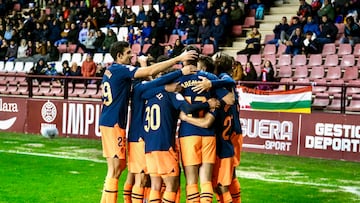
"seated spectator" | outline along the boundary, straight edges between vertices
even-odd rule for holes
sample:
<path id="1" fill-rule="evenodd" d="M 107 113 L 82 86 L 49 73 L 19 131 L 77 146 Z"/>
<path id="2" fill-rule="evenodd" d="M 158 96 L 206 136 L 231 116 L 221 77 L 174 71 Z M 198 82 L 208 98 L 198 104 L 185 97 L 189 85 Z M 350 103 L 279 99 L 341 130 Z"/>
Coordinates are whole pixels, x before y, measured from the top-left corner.
<path id="1" fill-rule="evenodd" d="M 319 26 L 319 24 L 318 24 L 314 21 L 312 16 L 308 16 L 307 19 L 307 21 L 303 28 L 303 33 L 307 33 L 309 32 L 313 33 L 313 39 L 314 39 L 318 36 L 319 36 L 321 32 Z"/>
<path id="2" fill-rule="evenodd" d="M 175 14 L 175 23 L 173 29 L 172 34 L 179 34 L 177 35 L 182 36 L 186 34 L 185 30 L 187 22 L 187 19 L 185 15 L 182 15 L 180 11 L 176 11 Z"/>
<path id="3" fill-rule="evenodd" d="M 323 5 L 318 11 L 318 16 L 321 17 L 325 15 L 327 16 L 329 20 L 333 22 L 335 19 L 335 10 L 332 5 L 330 1 L 331 0 L 323 0 Z"/>
<path id="4" fill-rule="evenodd" d="M 20 59 L 26 58 L 28 57 L 26 52 L 27 52 L 28 47 L 26 39 L 21 39 L 20 44 L 19 48 L 18 46 L 17 55 L 17 60 L 22 60 Z"/>
<path id="5" fill-rule="evenodd" d="M 164 41 L 164 37 L 163 32 L 159 27 L 158 29 L 157 22 L 152 20 L 150 23 L 151 31 L 150 35 L 150 39 L 152 38 L 156 38 L 159 43 L 165 42 Z"/>
<path id="6" fill-rule="evenodd" d="M 7 50 L 5 56 L 5 61 L 14 61 L 16 59 L 17 55 L 17 51 L 18 47 L 15 41 L 13 40 L 11 40 L 9 46 L 8 45 Z"/>
<path id="7" fill-rule="evenodd" d="M 148 19 L 143 5 L 140 5 L 139 7 L 139 11 L 137 16 L 136 17 L 136 26 L 140 26 L 142 25 L 144 21 L 148 21 Z"/>
<path id="8" fill-rule="evenodd" d="M 71 76 L 71 69 L 69 65 L 69 62 L 66 60 L 62 62 L 62 67 L 63 67 L 62 71 L 62 75 L 67 76 Z"/>
<path id="9" fill-rule="evenodd" d="M 129 27 L 129 28 L 127 39 L 128 43 L 129 41 L 130 46 L 134 44 L 140 44 L 141 42 L 141 34 L 136 34 L 133 27 Z"/>
<path id="10" fill-rule="evenodd" d="M 181 41 L 180 39 L 177 39 L 175 42 L 174 46 L 172 50 L 172 54 L 170 56 L 171 58 L 181 55 L 181 53 L 182 53 L 185 46 L 184 45 Z"/>
<path id="11" fill-rule="evenodd" d="M 78 43 L 78 39 L 79 31 L 75 23 L 71 23 L 70 25 L 70 29 L 67 35 L 67 42 L 70 44 L 76 44 Z"/>
<path id="12" fill-rule="evenodd" d="M 47 65 L 47 69 L 45 70 L 44 74 L 48 76 L 54 76 L 58 75 L 58 74 L 55 68 L 55 64 L 53 62 L 51 65 Z M 47 78 L 43 80 L 47 81 L 52 81 L 55 79 L 53 78 Z"/>
<path id="13" fill-rule="evenodd" d="M 321 30 L 320 34 L 316 39 L 321 46 L 321 48 L 324 44 L 329 43 L 334 43 L 336 39 L 338 31 L 338 29 L 333 22 L 330 21 L 326 15 L 325 15 L 321 17 L 322 22 L 320 25 L 320 30 Z"/>
<path id="14" fill-rule="evenodd" d="M 77 62 L 73 62 L 71 65 L 70 77 L 71 76 L 78 76 L 76 77 L 82 76 L 81 71 L 81 67 L 77 65 L 79 64 L 75 63 Z M 74 91 L 75 87 L 75 84 L 78 83 L 83 82 L 82 80 L 78 79 L 72 79 L 73 89 Z"/>
<path id="15" fill-rule="evenodd" d="M 343 36 L 340 40 L 340 43 L 349 43 L 353 46 L 358 43 L 360 42 L 360 26 L 356 23 L 355 22 L 353 16 L 348 16 L 346 19 L 344 34 L 344 38 Z"/>
<path id="16" fill-rule="evenodd" d="M 310 31 L 308 31 L 305 36 L 305 40 L 303 42 L 303 50 L 305 55 L 309 56 L 311 54 L 319 54 L 321 50 L 319 45 L 317 41 L 318 40 L 313 40 L 313 33 Z"/>
<path id="17" fill-rule="evenodd" d="M 164 48 L 165 56 L 170 57 L 172 56 L 173 52 L 173 48 L 171 44 L 167 44 L 167 46 L 166 44 Z"/>
<path id="18" fill-rule="evenodd" d="M 109 52 L 110 48 L 110 46 L 114 43 L 118 41 L 116 36 L 113 30 L 112 29 L 108 29 L 107 34 L 108 35 L 106 35 L 101 47 L 102 47 L 101 50 L 97 50 L 100 51 L 103 53 Z"/>
<path id="19" fill-rule="evenodd" d="M 58 61 L 59 59 L 60 54 L 58 49 L 50 42 L 52 41 L 47 41 L 47 43 L 48 61 Z"/>
<path id="20" fill-rule="evenodd" d="M 210 38 L 209 38 L 212 43 L 213 43 L 214 47 L 214 52 L 217 52 L 218 50 L 219 45 L 225 41 L 224 39 L 225 33 L 225 29 L 223 25 L 221 24 L 219 16 L 214 18 L 214 23 L 211 27 L 210 32 Z"/>
<path id="21" fill-rule="evenodd" d="M 201 25 L 199 27 L 197 37 L 197 43 L 201 43 L 201 45 L 208 44 L 209 44 L 210 40 L 210 27 L 206 18 L 202 18 L 201 23 Z"/>
<path id="22" fill-rule="evenodd" d="M 29 74 L 32 75 L 44 75 L 46 70 L 48 69 L 48 66 L 46 62 L 42 57 L 41 59 L 39 59 L 35 65 L 36 66 L 33 66 L 30 70 Z M 40 85 L 43 80 L 44 82 L 44 79 L 42 78 L 37 78 L 37 82 L 38 81 Z"/>
<path id="23" fill-rule="evenodd" d="M 122 22 L 121 23 L 121 18 L 119 14 L 115 8 L 116 7 L 111 7 L 110 12 L 110 16 L 108 20 L 108 26 L 112 27 L 115 26 L 120 26 Z M 127 8 L 126 10 L 128 10 Z"/>
<path id="24" fill-rule="evenodd" d="M 300 5 L 298 11 L 297 10 L 297 15 L 299 18 L 301 22 L 307 21 L 306 20 L 308 16 L 312 16 L 312 9 L 311 5 L 306 2 L 306 0 L 299 0 Z"/>
<path id="25" fill-rule="evenodd" d="M 276 81 L 274 76 L 274 72 L 275 73 L 272 65 L 270 61 L 268 60 L 264 62 L 264 67 L 262 67 L 260 76 L 258 80 L 264 82 L 274 82 Z M 258 89 L 263 90 L 272 90 L 273 88 L 273 86 L 272 85 L 264 84 L 259 84 L 257 87 Z"/>
<path id="26" fill-rule="evenodd" d="M 231 3 L 230 10 L 230 21 L 231 25 L 239 25 L 243 24 L 244 18 L 244 13 L 242 9 L 240 9 L 240 7 L 235 3 Z"/>
<path id="27" fill-rule="evenodd" d="M 1 40 L 0 51 L 0 60 L 3 61 L 5 60 L 5 56 L 8 48 L 8 44 L 6 40 L 4 39 Z"/>
<path id="28" fill-rule="evenodd" d="M 301 54 L 302 50 L 303 43 L 304 39 L 302 36 L 301 28 L 297 28 L 295 31 L 295 35 L 292 36 L 290 40 L 289 40 L 284 44 L 286 44 L 286 48 L 285 52 L 286 54 L 290 54 L 294 55 Z"/>
<path id="29" fill-rule="evenodd" d="M 56 46 L 59 46 L 60 44 L 64 44 L 68 42 L 68 35 L 71 29 L 70 30 L 70 26 L 71 24 L 69 23 L 65 23 L 64 25 L 64 29 L 61 31 L 60 36 L 61 34 L 61 39 L 58 40 L 54 42 L 55 47 Z"/>
<path id="30" fill-rule="evenodd" d="M 164 49 L 158 42 L 156 38 L 152 38 L 151 41 L 151 46 L 150 46 L 145 54 L 147 56 L 151 59 L 156 60 L 159 56 L 164 54 Z"/>
<path id="31" fill-rule="evenodd" d="M 104 73 L 106 69 L 105 65 L 101 63 L 98 63 L 97 66 L 96 70 L 95 77 L 103 77 Z M 97 87 L 98 91 L 102 82 L 102 80 L 96 80 Z"/>
<path id="32" fill-rule="evenodd" d="M 83 51 L 84 52 L 88 52 L 93 53 L 95 52 L 95 48 L 94 44 L 96 40 L 95 32 L 96 31 L 92 29 L 90 30 L 89 30 L 88 34 L 84 41 L 78 44 L 77 45 L 75 49 L 75 53 L 79 51 L 78 50 L 80 47 Z M 110 28 L 109 30 L 111 30 Z"/>
<path id="33" fill-rule="evenodd" d="M 178 11 L 182 13 L 186 12 L 185 11 L 185 7 L 183 3 L 181 3 L 183 2 L 179 0 L 175 0 L 174 3 L 174 8 L 173 10 L 174 16 L 177 11 Z"/>
<path id="34" fill-rule="evenodd" d="M 150 36 L 151 38 L 152 27 L 150 26 L 148 21 L 144 21 L 142 26 L 141 29 L 141 45 L 151 43 L 151 39 Z"/>
<path id="35" fill-rule="evenodd" d="M 261 47 L 260 43 L 261 39 L 261 35 L 256 27 L 254 27 L 249 33 L 247 38 L 246 41 L 247 46 L 246 44 L 246 48 L 240 51 L 236 53 L 238 54 L 248 54 L 249 56 L 253 54 L 259 54 Z"/>
<path id="36" fill-rule="evenodd" d="M 95 48 L 97 52 L 101 52 L 101 48 L 104 40 L 105 40 L 105 34 L 99 29 L 97 30 L 96 31 L 96 39 L 93 45 L 94 45 Z"/>
<path id="37" fill-rule="evenodd" d="M 190 22 L 186 27 L 187 39 L 183 41 L 183 43 L 188 45 L 191 44 L 195 44 L 197 39 L 198 29 L 198 24 L 197 26 L 196 21 L 193 17 L 190 21 Z"/>
<path id="38" fill-rule="evenodd" d="M 96 69 L 97 67 L 94 61 L 93 62 L 93 57 L 91 53 L 88 53 L 86 59 L 82 64 L 81 69 L 81 73 L 83 77 L 95 77 Z M 90 81 L 91 80 L 84 80 L 84 84 L 87 85 Z"/>
<path id="39" fill-rule="evenodd" d="M 126 9 L 125 17 L 124 21 L 125 19 L 125 22 L 123 26 L 127 27 L 132 26 L 136 26 L 136 14 L 132 11 L 131 7 Z"/>
<path id="40" fill-rule="evenodd" d="M 279 46 L 280 43 L 282 43 L 280 39 L 280 36 L 282 31 L 287 32 L 287 31 L 289 28 L 289 26 L 287 22 L 287 17 L 285 16 L 283 16 L 281 21 L 278 25 L 277 24 L 273 30 L 274 35 L 274 39 L 271 40 L 266 43 L 271 44 L 276 44 L 276 46 Z"/>
<path id="41" fill-rule="evenodd" d="M 257 73 L 252 62 L 250 61 L 246 63 L 244 69 L 243 67 L 243 72 L 242 76 L 241 81 L 257 81 Z M 244 84 L 242 85 L 251 88 L 253 88 L 257 85 L 253 84 Z"/>

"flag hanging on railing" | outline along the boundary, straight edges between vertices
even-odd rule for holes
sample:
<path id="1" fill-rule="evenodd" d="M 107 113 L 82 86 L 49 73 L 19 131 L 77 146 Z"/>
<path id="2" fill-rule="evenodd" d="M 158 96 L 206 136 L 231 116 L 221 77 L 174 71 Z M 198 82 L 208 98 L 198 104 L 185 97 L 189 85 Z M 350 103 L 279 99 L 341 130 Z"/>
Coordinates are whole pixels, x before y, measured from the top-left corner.
<path id="1" fill-rule="evenodd" d="M 279 112 L 306 113 L 311 113 L 311 108 L 312 88 L 311 86 L 285 91 L 266 91 L 249 88 L 242 86 L 238 86 L 237 90 L 238 90 L 240 109 L 243 110 L 266 111 Z"/>

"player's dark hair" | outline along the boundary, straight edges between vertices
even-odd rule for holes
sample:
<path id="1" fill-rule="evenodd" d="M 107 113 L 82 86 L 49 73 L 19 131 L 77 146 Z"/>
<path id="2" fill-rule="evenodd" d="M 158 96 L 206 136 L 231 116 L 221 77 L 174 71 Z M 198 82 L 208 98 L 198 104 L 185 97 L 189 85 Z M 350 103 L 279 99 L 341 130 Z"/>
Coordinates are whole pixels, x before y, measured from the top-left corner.
<path id="1" fill-rule="evenodd" d="M 203 63 L 206 68 L 206 71 L 212 73 L 213 73 L 215 68 L 212 58 L 209 56 L 204 55 L 200 55 L 198 61 L 202 63 Z"/>
<path id="2" fill-rule="evenodd" d="M 232 71 L 232 67 L 234 59 L 230 55 L 220 52 L 218 52 L 214 54 L 213 59 L 215 68 L 214 73 L 215 74 L 217 75 L 226 72 L 224 73 L 229 73 Z"/>
<path id="3" fill-rule="evenodd" d="M 124 50 L 129 47 L 129 43 L 125 41 L 120 41 L 113 43 L 110 48 L 110 54 L 115 61 L 116 61 L 117 55 L 120 54 L 118 53 L 123 54 Z"/>
<path id="4" fill-rule="evenodd" d="M 185 47 L 184 47 L 182 51 L 182 52 L 187 51 L 192 51 L 192 50 L 196 51 L 196 52 L 199 56 L 201 52 L 200 49 L 195 46 L 189 45 Z M 193 60 L 189 60 L 185 62 L 187 62 L 187 64 L 197 66 L 198 58 L 197 58 Z"/>

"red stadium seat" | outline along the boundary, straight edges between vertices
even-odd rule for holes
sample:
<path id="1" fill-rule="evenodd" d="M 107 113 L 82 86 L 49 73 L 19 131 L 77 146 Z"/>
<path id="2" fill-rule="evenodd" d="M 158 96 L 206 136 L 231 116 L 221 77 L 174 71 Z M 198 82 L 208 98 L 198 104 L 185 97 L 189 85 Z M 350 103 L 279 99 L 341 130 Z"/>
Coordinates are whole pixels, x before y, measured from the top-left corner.
<path id="1" fill-rule="evenodd" d="M 276 53 L 276 45 L 274 44 L 265 44 L 263 51 L 263 53 L 261 54 L 266 55 L 275 55 Z"/>
<path id="2" fill-rule="evenodd" d="M 131 47 L 132 53 L 138 55 L 141 53 L 141 45 L 139 44 L 133 44 Z"/>
<path id="3" fill-rule="evenodd" d="M 295 69 L 293 77 L 292 75 L 293 79 L 306 78 L 307 78 L 308 74 L 308 67 L 304 65 L 300 65 L 302 66 L 296 66 Z"/>
<path id="4" fill-rule="evenodd" d="M 286 49 L 286 45 L 282 44 L 281 43 L 278 47 L 277 54 L 276 53 L 277 57 L 281 57 L 279 56 L 283 55 L 283 53 L 284 53 Z"/>
<path id="5" fill-rule="evenodd" d="M 333 67 L 329 67 L 326 75 L 326 79 L 328 80 L 332 80 L 341 78 L 341 68 L 339 66 L 335 66 Z"/>
<path id="6" fill-rule="evenodd" d="M 331 54 L 327 55 L 325 59 L 324 66 L 337 66 L 339 63 L 338 55 L 334 54 Z"/>
<path id="7" fill-rule="evenodd" d="M 234 25 L 232 26 L 231 35 L 234 37 L 240 37 L 242 34 L 242 26 L 240 25 Z"/>
<path id="8" fill-rule="evenodd" d="M 284 66 L 280 66 L 277 75 L 278 78 L 287 78 L 292 77 L 292 69 L 290 65 L 286 65 Z"/>
<path id="9" fill-rule="evenodd" d="M 324 44 L 323 47 L 322 53 L 321 53 L 323 57 L 324 57 L 331 54 L 335 54 L 336 52 L 336 47 L 335 43 L 327 43 L 329 44 Z"/>
<path id="10" fill-rule="evenodd" d="M 247 63 L 248 59 L 248 56 L 244 54 L 239 54 L 237 55 L 236 56 L 236 61 L 240 62 L 243 66 Z"/>
<path id="11" fill-rule="evenodd" d="M 142 53 L 145 55 L 147 51 L 151 45 L 152 44 L 144 44 L 142 48 Z"/>
<path id="12" fill-rule="evenodd" d="M 336 94 L 333 96 L 333 100 L 332 98 L 330 105 L 329 104 L 326 108 L 326 110 L 335 111 L 340 111 L 341 109 L 341 94 Z"/>
<path id="13" fill-rule="evenodd" d="M 359 74 L 359 70 L 357 66 L 353 66 L 355 67 L 346 67 L 343 75 L 342 78 L 345 82 L 349 82 L 347 81 L 358 79 Z"/>
<path id="14" fill-rule="evenodd" d="M 322 109 L 329 105 L 330 101 L 329 96 L 327 93 L 316 93 L 312 103 L 312 107 L 316 109 L 320 108 Z"/>
<path id="15" fill-rule="evenodd" d="M 252 55 L 251 55 L 249 60 L 253 63 L 254 66 L 261 65 L 262 63 L 262 59 L 260 54 L 254 54 Z"/>
<path id="16" fill-rule="evenodd" d="M 346 106 L 346 111 L 360 112 L 358 111 L 360 111 L 360 95 L 358 94 L 354 94 L 353 96 L 352 94 L 352 99 L 350 101 L 348 106 Z"/>
<path id="17" fill-rule="evenodd" d="M 315 66 L 313 67 L 312 67 L 309 78 L 311 80 L 319 79 L 324 77 L 325 75 L 325 71 L 323 66 Z"/>
<path id="18" fill-rule="evenodd" d="M 311 66 L 321 66 L 322 64 L 322 58 L 321 54 L 311 54 L 309 58 L 309 60 L 308 65 Z"/>
<path id="19" fill-rule="evenodd" d="M 347 83 L 350 85 L 356 85 L 359 87 L 353 86 L 355 87 L 348 87 L 346 91 L 346 95 L 360 94 L 360 80 L 351 80 Z"/>
<path id="20" fill-rule="evenodd" d="M 339 57 L 342 57 L 346 55 L 352 54 L 352 46 L 349 44 L 340 44 L 338 48 L 338 52 L 337 53 Z"/>
<path id="21" fill-rule="evenodd" d="M 293 82 L 298 83 L 308 83 L 311 81 L 307 78 L 300 78 L 295 81 Z M 305 87 L 307 86 L 301 85 L 295 85 L 294 89 L 296 89 Z"/>
<path id="22" fill-rule="evenodd" d="M 292 66 L 303 66 L 307 64 L 307 60 L 306 55 L 295 55 L 292 60 Z"/>
<path id="23" fill-rule="evenodd" d="M 312 93 L 317 93 L 324 92 L 326 91 L 328 87 L 324 85 L 328 84 L 327 83 L 326 79 L 322 78 L 320 79 L 316 79 L 312 82 L 314 82 L 313 88 L 312 86 Z"/>
<path id="24" fill-rule="evenodd" d="M 271 64 L 275 65 L 277 63 L 276 56 L 275 54 L 270 54 L 272 55 L 264 55 L 264 61 L 268 60 L 272 63 Z"/>
<path id="25" fill-rule="evenodd" d="M 244 21 L 243 28 L 250 28 L 255 26 L 255 21 L 256 23 L 255 17 L 246 17 Z"/>
<path id="26" fill-rule="evenodd" d="M 278 59 L 278 61 L 276 65 L 279 66 L 286 66 L 291 65 L 291 55 L 287 54 L 283 54 L 285 55 L 281 55 Z"/>
<path id="27" fill-rule="evenodd" d="M 342 91 L 342 87 L 338 86 L 340 87 L 329 87 L 327 91 L 326 91 L 329 95 L 333 95 L 339 93 L 339 95 Z M 336 85 L 340 85 L 344 84 L 344 81 L 341 79 L 334 79 L 336 80 L 332 80 L 331 79 L 330 84 Z"/>
<path id="28" fill-rule="evenodd" d="M 273 34 L 266 34 L 264 38 L 264 44 L 266 44 L 270 41 L 274 39 L 275 35 Z"/>
<path id="29" fill-rule="evenodd" d="M 353 54 L 355 57 L 359 57 L 360 55 L 360 44 L 355 44 Z"/>
<path id="30" fill-rule="evenodd" d="M 293 82 L 292 78 L 288 77 L 290 78 L 281 78 L 279 82 L 284 83 L 292 83 Z M 279 85 L 278 88 L 277 88 L 273 90 L 280 91 L 286 90 L 286 85 Z"/>
<path id="31" fill-rule="evenodd" d="M 180 39 L 180 36 L 176 34 L 171 34 L 169 37 L 169 39 L 167 43 L 167 44 L 171 44 L 173 47 L 177 39 Z"/>
<path id="32" fill-rule="evenodd" d="M 354 66 L 355 64 L 355 56 L 353 55 L 344 55 L 342 58 L 340 65 L 342 67 L 347 67 Z"/>

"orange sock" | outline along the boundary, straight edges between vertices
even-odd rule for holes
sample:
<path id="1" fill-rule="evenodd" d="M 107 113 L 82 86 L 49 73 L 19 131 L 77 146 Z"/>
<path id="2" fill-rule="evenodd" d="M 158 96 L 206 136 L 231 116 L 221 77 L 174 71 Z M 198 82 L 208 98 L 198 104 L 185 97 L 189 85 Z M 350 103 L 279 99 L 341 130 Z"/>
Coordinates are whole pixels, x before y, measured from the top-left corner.
<path id="1" fill-rule="evenodd" d="M 241 203 L 241 188 L 240 183 L 237 178 L 234 178 L 232 181 L 231 185 L 229 186 L 229 190 L 231 194 L 233 202 L 234 203 Z"/>
<path id="2" fill-rule="evenodd" d="M 176 197 L 176 192 L 169 192 L 165 191 L 163 195 L 162 202 L 165 203 L 175 203 Z"/>
<path id="3" fill-rule="evenodd" d="M 198 185 L 197 184 L 193 184 L 191 185 L 187 185 L 186 188 L 187 202 L 190 203 L 199 203 L 200 201 L 200 196 L 198 188 Z"/>
<path id="4" fill-rule="evenodd" d="M 114 178 L 106 178 L 105 181 L 104 188 L 101 200 L 101 203 L 115 203 L 117 202 L 118 188 L 118 179 Z"/>
<path id="5" fill-rule="evenodd" d="M 144 187 L 144 200 L 147 200 L 144 202 L 148 202 L 150 195 L 151 188 L 149 187 Z"/>
<path id="6" fill-rule="evenodd" d="M 177 193 L 176 192 L 176 196 L 175 203 L 180 203 L 181 195 L 181 190 L 179 186 Z"/>
<path id="7" fill-rule="evenodd" d="M 131 198 L 131 202 L 134 203 L 143 203 L 144 195 L 144 188 L 142 187 L 137 186 L 133 186 L 132 191 Z"/>
<path id="8" fill-rule="evenodd" d="M 203 203 L 212 202 L 213 194 L 214 193 L 213 190 L 212 183 L 210 182 L 203 182 L 205 183 L 201 183 L 201 187 L 200 202 Z"/>
<path id="9" fill-rule="evenodd" d="M 131 199 L 132 187 L 134 187 L 130 184 L 126 184 L 125 182 L 123 190 L 123 195 L 124 203 L 131 203 Z"/>
<path id="10" fill-rule="evenodd" d="M 220 202 L 223 203 L 232 203 L 233 201 L 232 202 L 232 197 L 229 191 L 226 192 L 220 195 Z"/>
<path id="11" fill-rule="evenodd" d="M 147 202 L 152 203 L 161 203 L 161 195 L 160 191 L 150 190 L 149 201 Z"/>

